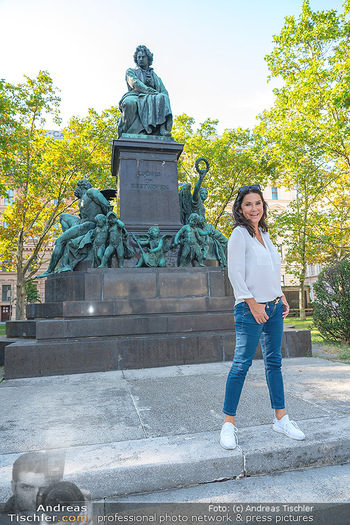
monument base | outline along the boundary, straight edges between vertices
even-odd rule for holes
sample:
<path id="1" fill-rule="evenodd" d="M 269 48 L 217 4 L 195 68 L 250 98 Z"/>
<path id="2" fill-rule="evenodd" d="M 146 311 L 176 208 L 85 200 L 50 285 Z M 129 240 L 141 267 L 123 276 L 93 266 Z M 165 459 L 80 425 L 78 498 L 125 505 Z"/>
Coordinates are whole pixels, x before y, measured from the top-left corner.
<path id="1" fill-rule="evenodd" d="M 46 303 L 27 305 L 27 321 L 12 321 L 7 324 L 7 336 L 23 338 L 5 348 L 5 378 L 14 378 L 138 368 L 220 361 L 232 358 L 234 345 L 234 322 L 233 313 L 234 299 L 226 273 L 217 267 L 197 268 L 130 268 L 90 269 L 86 271 L 50 275 L 46 282 Z"/>
<path id="2" fill-rule="evenodd" d="M 50 275 L 46 281 L 46 303 L 27 305 L 27 321 L 11 321 L 6 323 L 7 336 L 18 340 L 5 348 L 5 379 L 155 367 L 232 360 L 234 351 L 235 340 L 232 290 L 225 271 L 218 267 L 195 268 L 118 268 L 104 269 L 92 268 L 85 271 Z M 284 332 L 282 351 L 283 357 L 295 357 L 311 355 L 311 339 L 309 330 L 291 331 Z M 261 350 L 259 346 L 255 357 L 262 358 Z"/>

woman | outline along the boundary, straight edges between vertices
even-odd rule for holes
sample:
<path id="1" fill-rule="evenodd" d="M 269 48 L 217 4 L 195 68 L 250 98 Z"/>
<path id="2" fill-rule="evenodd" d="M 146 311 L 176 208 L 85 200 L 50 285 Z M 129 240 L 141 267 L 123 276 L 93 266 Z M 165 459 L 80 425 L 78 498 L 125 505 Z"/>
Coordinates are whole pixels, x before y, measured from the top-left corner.
<path id="1" fill-rule="evenodd" d="M 228 275 L 233 288 L 236 301 L 234 310 L 236 335 L 236 345 L 233 363 L 227 379 L 224 407 L 223 411 L 226 416 L 220 435 L 220 445 L 226 449 L 234 449 L 237 444 L 235 421 L 236 412 L 244 381 L 260 340 L 264 358 L 266 378 L 270 396 L 271 407 L 276 411 L 272 429 L 293 439 L 302 440 L 306 437 L 295 422 L 291 421 L 285 411 L 284 392 L 281 368 L 282 359 L 281 348 L 283 329 L 283 319 L 289 314 L 289 306 L 281 289 L 280 278 L 281 259 L 279 253 L 270 240 L 266 223 L 267 207 L 259 185 L 240 187 L 233 207 L 234 229 L 228 243 Z"/>

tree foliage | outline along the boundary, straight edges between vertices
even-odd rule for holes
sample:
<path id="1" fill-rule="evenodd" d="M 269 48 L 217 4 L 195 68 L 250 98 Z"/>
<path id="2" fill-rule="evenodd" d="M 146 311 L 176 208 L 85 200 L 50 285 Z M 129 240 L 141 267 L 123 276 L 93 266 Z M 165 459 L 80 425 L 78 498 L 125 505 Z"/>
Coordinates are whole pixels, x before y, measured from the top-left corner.
<path id="1" fill-rule="evenodd" d="M 36 303 L 41 302 L 40 297 L 40 296 L 36 283 L 32 280 L 26 280 L 25 284 L 26 300 L 27 303 Z"/>
<path id="2" fill-rule="evenodd" d="M 239 187 L 255 183 L 265 184 L 270 167 L 262 153 L 259 138 L 247 129 L 226 129 L 221 136 L 217 130 L 218 120 L 208 119 L 199 125 L 197 131 L 193 129 L 195 122 L 193 118 L 184 114 L 175 118 L 172 134 L 177 141 L 184 144 L 184 150 L 178 165 L 180 183 L 191 182 L 193 188 L 198 179 L 198 174 L 195 170 L 195 161 L 200 157 L 206 158 L 210 165 L 210 169 L 202 185 L 208 189 L 209 197 L 205 203 L 207 212 L 207 220 L 228 237 L 232 230 L 232 217 L 226 210 L 228 205 L 234 198 Z"/>
<path id="3" fill-rule="evenodd" d="M 271 77 L 280 77 L 283 86 L 274 90 L 276 97 L 272 109 L 263 112 L 257 131 L 264 140 L 267 153 L 276 162 L 275 179 L 277 183 L 296 192 L 296 200 L 277 221 L 283 242 L 288 246 L 287 261 L 292 262 L 288 268 L 300 281 L 302 298 L 306 266 L 322 259 L 325 252 L 330 257 L 342 257 L 346 250 L 344 243 L 348 242 L 346 221 L 348 212 L 344 203 L 332 198 L 332 192 L 339 195 L 339 188 L 350 181 L 350 159 L 349 136 L 350 130 L 349 95 L 349 69 L 343 65 L 349 61 L 349 40 L 348 3 L 344 4 L 344 13 L 338 14 L 335 10 L 312 12 L 308 0 L 304 0 L 299 18 L 286 17 L 284 26 L 280 34 L 274 37 L 275 49 L 266 58 Z M 319 227 L 327 222 L 327 216 L 332 218 L 325 231 Z M 329 243 L 330 237 L 335 240 L 331 250 Z"/>
<path id="4" fill-rule="evenodd" d="M 314 240 L 314 245 L 317 249 L 319 262 L 324 262 L 328 264 L 334 262 L 341 261 L 349 257 L 350 253 L 350 179 L 347 177 L 339 177 L 336 182 L 329 185 L 320 197 L 320 202 L 318 210 L 318 219 L 313 228 Z M 319 247 L 323 248 L 321 253 Z"/>
<path id="5" fill-rule="evenodd" d="M 24 318 L 25 294 L 25 282 L 32 279 L 41 265 L 46 248 L 59 232 L 55 227 L 61 213 L 74 206 L 73 193 L 77 181 L 82 178 L 86 178 L 99 188 L 114 185 L 110 173 L 111 140 L 116 134 L 118 111 L 115 107 L 105 111 L 100 115 L 91 109 L 85 118 L 73 117 L 63 130 L 64 140 L 57 140 L 46 135 L 45 126 L 45 118 L 49 113 L 55 122 L 59 124 L 59 106 L 60 100 L 51 78 L 47 72 L 40 72 L 36 79 L 25 78 L 25 82 L 16 86 L 7 83 L 3 84 L 3 94 L 9 108 L 6 126 L 8 133 L 3 142 L 0 169 L 0 182 L 5 191 L 14 190 L 13 202 L 6 209 L 2 217 L 4 222 L 0 229 L 0 256 L 3 265 L 8 269 L 15 269 L 17 273 L 17 318 Z M 26 246 L 32 247 L 30 251 L 25 250 Z"/>

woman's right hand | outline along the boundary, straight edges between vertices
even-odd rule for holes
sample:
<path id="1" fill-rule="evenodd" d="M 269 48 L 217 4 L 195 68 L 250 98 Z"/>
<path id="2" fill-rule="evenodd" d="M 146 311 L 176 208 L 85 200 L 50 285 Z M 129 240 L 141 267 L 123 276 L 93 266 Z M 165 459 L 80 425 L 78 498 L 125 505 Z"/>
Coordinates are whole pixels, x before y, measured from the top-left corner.
<path id="1" fill-rule="evenodd" d="M 257 302 L 254 298 L 244 299 L 247 303 L 254 318 L 258 324 L 261 324 L 267 321 L 269 318 L 268 314 L 266 312 L 265 308 L 265 304 L 261 304 Z"/>

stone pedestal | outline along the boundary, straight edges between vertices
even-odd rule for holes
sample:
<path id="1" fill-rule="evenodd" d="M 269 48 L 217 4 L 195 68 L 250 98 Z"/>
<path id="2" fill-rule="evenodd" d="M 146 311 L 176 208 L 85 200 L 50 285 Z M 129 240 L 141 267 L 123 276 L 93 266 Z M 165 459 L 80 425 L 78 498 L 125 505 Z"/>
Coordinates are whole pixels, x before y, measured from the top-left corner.
<path id="1" fill-rule="evenodd" d="M 27 305 L 27 321 L 11 321 L 6 323 L 7 337 L 18 338 L 15 342 L 8 341 L 5 351 L 5 379 L 153 367 L 232 360 L 235 340 L 233 307 L 234 299 L 226 271 L 216 267 L 203 268 L 171 268 L 89 269 L 84 272 L 54 274 L 48 277 L 46 283 L 46 303 Z M 312 355 L 310 331 L 285 331 L 282 346 L 283 357 Z M 259 346 L 255 357 L 262 358 Z"/>
<path id="2" fill-rule="evenodd" d="M 7 346 L 5 352 L 5 378 L 14 378 L 102 371 L 221 361 L 232 358 L 234 345 L 233 295 L 226 273 L 219 268 L 130 268 L 90 269 L 85 272 L 54 274 L 48 277 L 46 283 L 46 303 L 27 305 L 27 321 L 14 321 L 7 323 L 7 336 L 23 338 Z"/>
<path id="3" fill-rule="evenodd" d="M 154 138 L 148 137 L 144 139 L 122 136 L 121 138 L 113 141 L 112 166 L 112 174 L 117 177 L 119 213 L 128 230 L 136 234 L 145 233 L 152 225 L 158 225 L 162 234 L 175 234 L 181 227 L 178 188 L 177 161 L 184 147 L 173 140 L 163 140 L 159 137 Z"/>

